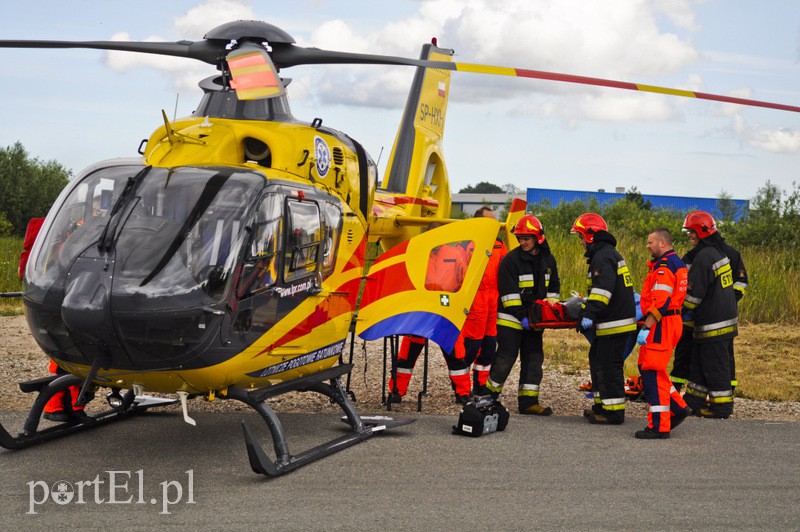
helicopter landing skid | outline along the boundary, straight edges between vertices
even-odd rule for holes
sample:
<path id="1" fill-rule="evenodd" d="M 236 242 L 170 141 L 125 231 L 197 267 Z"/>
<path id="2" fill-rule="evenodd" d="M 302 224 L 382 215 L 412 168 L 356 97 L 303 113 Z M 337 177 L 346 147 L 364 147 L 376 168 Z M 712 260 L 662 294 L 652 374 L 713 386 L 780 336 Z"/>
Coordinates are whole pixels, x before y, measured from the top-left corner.
<path id="1" fill-rule="evenodd" d="M 98 427 L 145 411 L 151 408 L 175 403 L 175 399 L 166 399 L 147 396 L 136 396 L 130 389 L 121 397 L 120 406 L 91 415 L 72 416 L 69 420 L 39 431 L 39 425 L 45 404 L 56 394 L 72 386 L 81 386 L 83 382 L 82 378 L 73 375 L 53 376 L 20 383 L 20 389 L 27 393 L 38 391 L 37 397 L 27 415 L 22 432 L 13 437 L 0 423 L 0 447 L 12 450 L 20 450 L 47 441 L 85 430 Z"/>
<path id="2" fill-rule="evenodd" d="M 394 419 L 386 416 L 368 417 L 360 417 L 341 382 L 341 376 L 352 370 L 352 364 L 346 364 L 273 386 L 250 391 L 236 388 L 229 388 L 227 398 L 239 400 L 255 409 L 266 422 L 271 434 L 277 459 L 273 461 L 257 441 L 253 432 L 243 420 L 242 425 L 251 469 L 256 473 L 272 477 L 278 476 L 365 440 L 382 430 L 412 423 L 414 419 Z M 351 426 L 352 432 L 295 455 L 290 454 L 286 436 L 280 421 L 275 413 L 264 400 L 289 391 L 313 391 L 323 394 L 339 405 L 345 413 L 343 420 Z"/>

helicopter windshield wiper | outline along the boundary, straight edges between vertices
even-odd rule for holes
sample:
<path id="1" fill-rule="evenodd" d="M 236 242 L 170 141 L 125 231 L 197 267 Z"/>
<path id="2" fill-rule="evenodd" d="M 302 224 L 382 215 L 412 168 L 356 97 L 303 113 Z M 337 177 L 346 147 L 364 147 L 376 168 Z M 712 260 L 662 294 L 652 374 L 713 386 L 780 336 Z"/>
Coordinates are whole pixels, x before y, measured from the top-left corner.
<path id="1" fill-rule="evenodd" d="M 170 261 L 176 252 L 184 242 L 192 228 L 203 215 L 214 200 L 230 177 L 230 173 L 224 174 L 220 172 L 211 177 L 206 184 L 197 202 L 192 209 L 178 233 L 152 272 L 141 282 L 140 286 L 144 286 L 157 276 Z"/>
<path id="2" fill-rule="evenodd" d="M 129 177 L 126 184 L 112 208 L 109 215 L 109 220 L 100 236 L 98 243 L 98 250 L 103 251 L 110 251 L 115 240 L 117 229 L 121 221 L 121 216 L 116 216 L 122 209 L 122 207 L 128 203 L 133 191 L 137 188 L 137 186 L 149 172 L 152 167 L 148 166 L 140 171 L 134 177 Z"/>

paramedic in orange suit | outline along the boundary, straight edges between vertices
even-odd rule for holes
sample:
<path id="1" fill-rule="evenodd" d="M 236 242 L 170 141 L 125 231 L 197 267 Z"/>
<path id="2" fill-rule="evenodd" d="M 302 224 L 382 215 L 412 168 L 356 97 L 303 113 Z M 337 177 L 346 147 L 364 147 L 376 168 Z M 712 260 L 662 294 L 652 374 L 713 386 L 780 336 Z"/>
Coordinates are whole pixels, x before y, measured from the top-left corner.
<path id="1" fill-rule="evenodd" d="M 664 439 L 669 437 L 671 429 L 684 420 L 690 412 L 686 403 L 671 383 L 667 370 L 669 360 L 682 332 L 681 310 L 687 289 L 687 267 L 672 248 L 673 237 L 667 228 L 655 228 L 648 236 L 647 247 L 653 258 L 648 264 L 649 272 L 644 282 L 640 302 L 644 323 L 638 334 L 637 341 L 640 346 L 638 363 L 646 400 L 649 405 L 647 428 L 634 434 L 637 439 Z"/>
<path id="2" fill-rule="evenodd" d="M 461 332 L 467 357 L 476 359 L 473 366 L 473 395 L 489 395 L 485 385 L 496 355 L 497 343 L 497 319 L 498 299 L 497 274 L 500 262 L 506 256 L 507 250 L 499 234 L 493 246 L 489 260 L 474 300 Z M 489 207 L 482 207 L 475 212 L 475 217 L 485 217 L 496 219 L 494 211 Z"/>

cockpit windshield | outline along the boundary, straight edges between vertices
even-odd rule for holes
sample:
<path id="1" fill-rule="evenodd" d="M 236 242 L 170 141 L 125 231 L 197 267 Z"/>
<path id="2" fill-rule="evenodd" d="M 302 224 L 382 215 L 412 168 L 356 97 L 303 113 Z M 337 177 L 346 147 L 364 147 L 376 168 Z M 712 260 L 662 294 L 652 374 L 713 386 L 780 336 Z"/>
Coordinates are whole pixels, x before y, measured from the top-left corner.
<path id="1" fill-rule="evenodd" d="M 112 297 L 118 310 L 135 309 L 140 298 L 152 299 L 162 295 L 174 296 L 164 299 L 165 304 L 180 304 L 180 294 L 198 294 L 209 303 L 223 299 L 230 284 L 237 256 L 246 237 L 243 225 L 248 206 L 265 184 L 262 174 L 227 168 L 201 168 L 191 167 L 172 169 L 153 168 L 142 177 L 129 198 L 124 198 L 112 217 L 109 212 L 130 178 L 138 174 L 142 167 L 105 168 L 89 175 L 65 199 L 49 230 L 37 262 L 36 272 L 42 273 L 34 282 L 47 283 L 64 275 L 74 259 L 92 246 L 96 247 L 107 223 L 118 224 L 111 242 L 103 245 L 112 251 L 108 256 L 114 260 Z M 153 309 L 154 301 L 149 301 L 147 307 Z"/>

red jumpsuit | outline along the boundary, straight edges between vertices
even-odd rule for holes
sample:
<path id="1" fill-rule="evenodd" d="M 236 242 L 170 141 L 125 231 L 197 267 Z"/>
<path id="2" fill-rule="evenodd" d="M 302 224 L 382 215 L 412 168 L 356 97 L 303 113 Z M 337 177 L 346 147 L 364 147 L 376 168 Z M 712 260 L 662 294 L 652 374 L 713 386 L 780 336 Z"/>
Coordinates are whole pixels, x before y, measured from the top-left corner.
<path id="1" fill-rule="evenodd" d="M 683 326 L 681 316 L 681 311 L 687 288 L 687 268 L 674 251 L 670 249 L 658 258 L 648 262 L 649 272 L 644 282 L 640 304 L 644 316 L 651 314 L 657 319 L 656 324 L 650 329 L 646 344 L 640 347 L 638 364 L 641 375 L 646 400 L 650 405 L 648 415 L 648 427 L 651 431 L 662 432 L 669 432 L 671 428 L 671 417 L 682 413 L 687 405 L 670 381 L 667 368 L 671 355 L 681 336 Z"/>
<path id="2" fill-rule="evenodd" d="M 473 368 L 473 389 L 478 393 L 485 385 L 496 354 L 497 336 L 498 287 L 497 274 L 500 262 L 507 253 L 503 240 L 497 239 L 494 244 L 488 263 L 477 292 L 461 332 L 459 341 L 463 339 L 466 358 L 475 360 Z"/>

